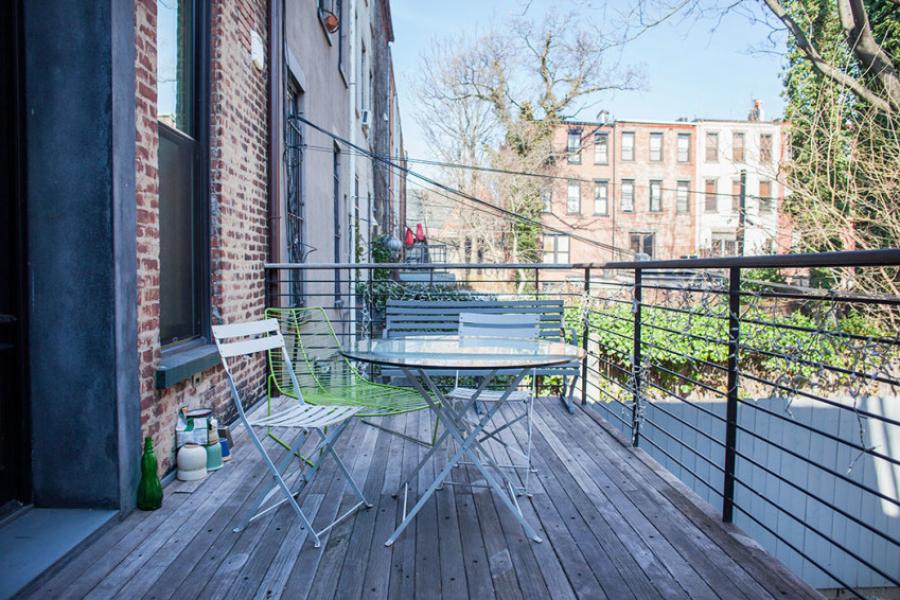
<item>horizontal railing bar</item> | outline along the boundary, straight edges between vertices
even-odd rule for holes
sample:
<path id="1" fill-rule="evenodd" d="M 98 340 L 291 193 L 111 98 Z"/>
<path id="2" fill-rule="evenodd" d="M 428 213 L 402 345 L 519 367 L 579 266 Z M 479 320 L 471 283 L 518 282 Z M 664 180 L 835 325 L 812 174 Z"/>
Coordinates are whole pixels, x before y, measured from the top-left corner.
<path id="1" fill-rule="evenodd" d="M 744 291 L 740 292 L 741 296 L 751 297 L 776 298 L 817 301 L 827 301 L 853 303 L 882 304 L 900 306 L 900 298 L 883 295 L 868 296 L 843 294 L 829 294 L 826 289 L 821 293 L 811 293 L 807 294 L 796 292 L 797 293 L 785 292 L 764 292 Z M 806 288 L 812 290 L 816 290 L 819 288 Z"/>
<path id="2" fill-rule="evenodd" d="M 680 461 L 671 455 L 665 450 L 664 450 L 649 437 L 643 437 L 642 435 L 641 441 L 646 441 L 670 459 L 677 463 L 682 468 L 705 485 L 716 494 L 721 497 L 722 493 L 718 490 L 718 486 L 714 486 L 705 479 L 699 476 Z"/>
<path id="3" fill-rule="evenodd" d="M 705 462 L 724 474 L 724 468 L 714 462 L 709 458 L 688 445 L 688 444 L 671 433 L 648 417 L 645 416 L 642 421 L 651 425 L 669 438 L 688 450 L 694 455 L 700 458 Z"/>
<path id="4" fill-rule="evenodd" d="M 894 379 L 881 376 L 877 374 L 872 374 L 824 363 L 811 361 L 798 357 L 794 357 L 776 352 L 757 348 L 739 343 L 740 350 L 744 350 L 751 353 L 760 354 L 813 367 L 821 367 L 828 370 L 844 374 L 849 375 L 893 385 L 900 385 L 900 381 Z"/>

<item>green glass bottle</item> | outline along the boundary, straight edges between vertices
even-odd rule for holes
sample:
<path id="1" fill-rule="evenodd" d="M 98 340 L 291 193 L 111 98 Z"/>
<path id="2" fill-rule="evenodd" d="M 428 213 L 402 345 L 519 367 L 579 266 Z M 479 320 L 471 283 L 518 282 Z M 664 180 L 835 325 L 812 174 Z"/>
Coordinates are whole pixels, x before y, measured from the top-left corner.
<path id="1" fill-rule="evenodd" d="M 151 437 L 146 437 L 145 442 L 144 451 L 141 462 L 141 477 L 138 489 L 137 505 L 140 510 L 155 510 L 161 507 L 163 495 L 161 484 L 157 472 L 157 460 L 155 454 Z"/>

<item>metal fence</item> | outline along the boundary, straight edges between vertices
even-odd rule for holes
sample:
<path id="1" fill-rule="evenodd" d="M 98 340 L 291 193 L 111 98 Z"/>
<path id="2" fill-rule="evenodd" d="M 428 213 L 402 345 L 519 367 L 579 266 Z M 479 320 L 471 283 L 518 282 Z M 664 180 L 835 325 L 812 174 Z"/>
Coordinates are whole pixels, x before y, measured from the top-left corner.
<path id="1" fill-rule="evenodd" d="M 900 586 L 900 386 L 900 298 L 856 290 L 863 270 L 880 269 L 887 280 L 899 281 L 900 249 L 866 252 L 575 265 L 525 264 L 455 264 L 267 265 L 270 305 L 325 305 L 344 337 L 382 335 L 385 303 L 390 297 L 426 301 L 475 297 L 564 299 L 567 319 L 586 352 L 577 395 L 584 406 L 597 412 L 714 506 L 815 587 L 844 588 L 863 596 L 871 588 Z M 302 271 L 306 294 L 299 298 L 290 284 Z"/>

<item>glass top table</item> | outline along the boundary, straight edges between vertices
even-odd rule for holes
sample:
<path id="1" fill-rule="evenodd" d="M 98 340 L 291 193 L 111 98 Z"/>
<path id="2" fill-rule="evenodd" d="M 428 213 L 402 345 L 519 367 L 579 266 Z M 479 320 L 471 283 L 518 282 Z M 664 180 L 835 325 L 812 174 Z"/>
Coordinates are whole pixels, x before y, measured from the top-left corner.
<path id="1" fill-rule="evenodd" d="M 401 486 L 403 497 L 403 520 L 384 544 L 389 546 L 393 544 L 429 499 L 443 483 L 451 471 L 463 458 L 467 458 L 482 475 L 488 486 L 522 526 L 532 540 L 540 543 L 541 537 L 525 519 L 517 500 L 512 481 L 481 444 L 493 434 L 478 439 L 484 434 L 486 426 L 527 374 L 539 368 L 571 364 L 584 356 L 581 348 L 558 341 L 439 335 L 386 339 L 371 339 L 356 341 L 340 352 L 347 358 L 367 363 L 397 367 L 405 374 L 409 384 L 416 388 L 436 417 L 435 434 L 439 423 L 444 431 L 414 469 L 406 475 Z M 449 447 L 450 442 L 455 442 L 443 467 L 409 512 L 406 501 L 410 482 L 439 449 Z M 482 379 L 479 386 L 464 402 L 452 402 L 442 391 L 431 376 L 448 371 L 461 372 Z M 509 381 L 500 387 L 506 388 L 490 402 L 491 406 L 471 424 L 464 415 L 475 407 L 479 397 L 495 377 L 501 374 Z"/>
<path id="2" fill-rule="evenodd" d="M 351 359 L 369 363 L 417 369 L 453 369 L 457 370 L 514 369 L 528 369 L 561 365 L 580 360 L 583 355 L 582 349 L 562 342 L 546 340 L 531 340 L 438 335 L 434 336 L 416 336 L 394 339 L 368 339 L 356 341 L 343 350 L 342 354 Z"/>

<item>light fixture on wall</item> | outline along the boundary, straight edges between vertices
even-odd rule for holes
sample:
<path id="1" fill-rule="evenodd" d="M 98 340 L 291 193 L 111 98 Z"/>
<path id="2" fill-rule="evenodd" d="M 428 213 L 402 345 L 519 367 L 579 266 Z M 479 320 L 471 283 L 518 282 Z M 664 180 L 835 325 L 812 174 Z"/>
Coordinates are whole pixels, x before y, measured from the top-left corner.
<path id="1" fill-rule="evenodd" d="M 340 21 L 339 17 L 334 10 L 334 2 L 332 2 L 332 10 L 327 9 L 322 6 L 319 6 L 319 16 L 327 31 L 332 34 L 338 31 L 340 27 Z"/>

